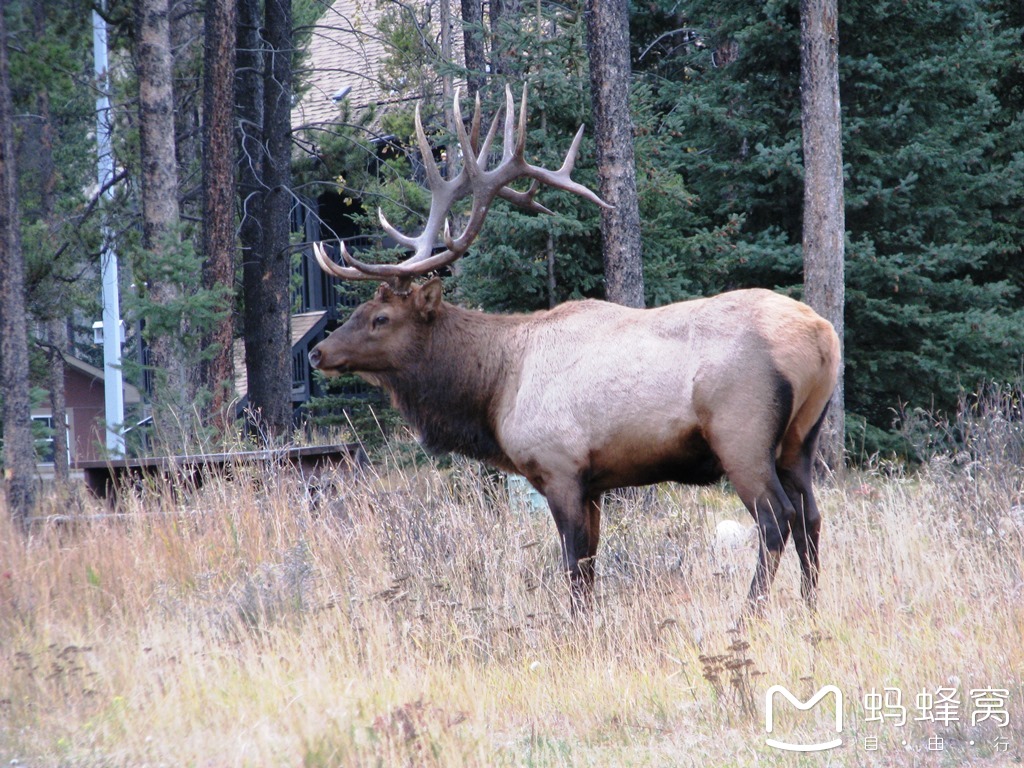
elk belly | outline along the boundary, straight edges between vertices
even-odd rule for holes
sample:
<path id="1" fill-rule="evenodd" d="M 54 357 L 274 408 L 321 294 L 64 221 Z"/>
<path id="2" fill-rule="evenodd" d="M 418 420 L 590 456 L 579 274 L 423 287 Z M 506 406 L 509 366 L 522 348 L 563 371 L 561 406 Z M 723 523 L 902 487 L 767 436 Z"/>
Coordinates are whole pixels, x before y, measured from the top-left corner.
<path id="1" fill-rule="evenodd" d="M 697 427 L 680 432 L 670 438 L 652 439 L 650 435 L 638 434 L 621 435 L 605 444 L 596 447 L 591 453 L 587 473 L 590 487 L 596 490 L 608 490 L 612 488 L 652 484 L 669 481 L 695 485 L 704 485 L 716 482 L 724 474 L 722 465 Z"/>

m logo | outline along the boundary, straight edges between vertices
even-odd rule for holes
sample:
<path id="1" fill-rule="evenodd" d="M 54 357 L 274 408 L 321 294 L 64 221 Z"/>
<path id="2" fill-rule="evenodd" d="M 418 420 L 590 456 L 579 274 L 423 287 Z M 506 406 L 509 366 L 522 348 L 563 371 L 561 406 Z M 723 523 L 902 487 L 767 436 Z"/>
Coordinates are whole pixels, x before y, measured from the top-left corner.
<path id="1" fill-rule="evenodd" d="M 833 685 L 826 685 L 819 690 L 805 703 L 796 698 L 788 689 L 780 685 L 775 685 L 767 690 L 765 704 L 766 733 L 771 734 L 774 728 L 774 699 L 776 694 L 780 694 L 791 704 L 801 711 L 808 711 L 829 694 L 835 694 L 835 730 L 836 734 L 842 733 L 843 706 L 843 698 L 841 690 Z M 782 750 L 807 752 L 828 750 L 842 745 L 842 739 L 837 736 L 834 740 L 815 744 L 795 744 L 784 742 L 771 738 L 766 738 L 767 745 Z"/>

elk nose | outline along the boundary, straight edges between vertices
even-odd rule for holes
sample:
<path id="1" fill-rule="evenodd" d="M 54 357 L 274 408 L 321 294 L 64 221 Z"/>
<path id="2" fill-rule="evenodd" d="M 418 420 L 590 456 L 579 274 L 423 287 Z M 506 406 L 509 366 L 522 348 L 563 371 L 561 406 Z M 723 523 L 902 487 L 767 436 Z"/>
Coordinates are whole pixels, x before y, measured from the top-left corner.
<path id="1" fill-rule="evenodd" d="M 310 363 L 313 368 L 318 368 L 322 358 L 322 354 L 318 347 L 316 347 L 309 352 L 308 357 Z"/>

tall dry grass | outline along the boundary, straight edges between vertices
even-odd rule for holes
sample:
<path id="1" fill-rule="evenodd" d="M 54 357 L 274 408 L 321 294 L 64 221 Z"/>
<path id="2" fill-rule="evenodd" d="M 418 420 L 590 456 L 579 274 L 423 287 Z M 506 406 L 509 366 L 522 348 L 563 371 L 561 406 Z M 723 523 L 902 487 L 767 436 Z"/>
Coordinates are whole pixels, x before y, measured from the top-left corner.
<path id="1" fill-rule="evenodd" d="M 1024 566 L 1022 474 L 971 472 L 937 460 L 921 473 L 867 472 L 820 493 L 824 513 L 822 594 L 814 616 L 800 602 L 796 557 L 787 551 L 766 617 L 735 628 L 755 557 L 749 546 L 716 542 L 715 527 L 722 520 L 750 521 L 727 490 L 660 487 L 610 498 L 598 567 L 598 600 L 590 620 L 570 621 L 553 525 L 547 517 L 511 507 L 500 483 L 470 464 L 411 472 L 389 470 L 314 488 L 285 471 L 260 471 L 193 491 L 153 485 L 124 496 L 118 517 L 38 526 L 26 542 L 0 513 L 0 759 L 7 766 L 479 766 L 1011 765 L 1024 752 Z M 765 746 L 764 693 L 778 683 L 804 698 L 824 684 L 837 685 L 845 695 L 844 746 L 824 754 L 792 755 Z M 914 722 L 916 694 L 955 687 L 963 703 L 959 723 Z M 1009 726 L 971 722 L 970 689 L 1007 688 Z M 864 695 L 899 688 L 909 722 L 871 722 Z M 814 738 L 829 727 L 828 711 L 784 716 L 777 727 L 792 741 Z M 83 513 L 106 512 L 98 502 L 84 500 Z"/>

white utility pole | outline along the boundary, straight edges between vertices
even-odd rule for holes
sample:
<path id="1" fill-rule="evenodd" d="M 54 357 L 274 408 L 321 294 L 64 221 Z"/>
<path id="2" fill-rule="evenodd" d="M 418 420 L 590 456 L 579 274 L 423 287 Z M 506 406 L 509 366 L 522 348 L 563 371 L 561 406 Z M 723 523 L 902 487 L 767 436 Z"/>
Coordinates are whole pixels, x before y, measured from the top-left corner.
<path id="1" fill-rule="evenodd" d="M 120 313 L 117 257 L 112 247 L 109 230 L 103 226 L 103 247 L 101 259 L 103 342 L 106 436 L 106 449 L 112 457 L 125 456 L 125 444 L 123 433 L 124 418 L 123 379 L 121 364 L 121 318 Z M 110 133 L 111 129 L 106 22 L 95 9 L 93 15 L 94 56 L 97 94 L 96 105 L 97 121 L 98 181 L 101 190 L 113 179 L 114 167 Z M 107 188 L 103 196 L 109 200 L 112 196 L 112 188 Z"/>

